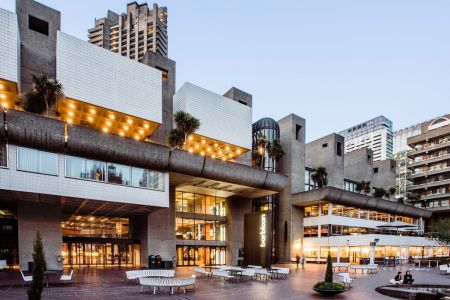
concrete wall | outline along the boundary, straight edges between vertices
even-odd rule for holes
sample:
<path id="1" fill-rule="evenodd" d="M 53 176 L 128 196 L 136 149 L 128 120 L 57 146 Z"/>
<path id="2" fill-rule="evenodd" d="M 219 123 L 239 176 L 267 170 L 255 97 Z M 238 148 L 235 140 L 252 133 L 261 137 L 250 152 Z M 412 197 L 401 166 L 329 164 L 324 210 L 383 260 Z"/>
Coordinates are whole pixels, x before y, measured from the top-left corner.
<path id="1" fill-rule="evenodd" d="M 2 41 L 0 44 L 0 78 L 17 83 L 20 83 L 20 44 L 17 15 L 11 12 L 1 9 L 0 10 L 0 40 Z"/>
<path id="2" fill-rule="evenodd" d="M 328 186 L 340 188 L 344 188 L 344 137 L 334 133 L 311 142 L 305 145 L 306 161 L 306 166 L 311 167 L 309 168 L 325 167 L 328 174 Z M 337 155 L 337 151 L 338 143 L 340 143 L 341 151 L 341 156 Z"/>
<path id="3" fill-rule="evenodd" d="M 47 268 L 48 270 L 62 269 L 63 263 L 56 261 L 61 254 L 62 248 L 62 234 L 61 225 L 62 217 L 61 206 L 58 204 L 27 202 L 21 202 L 18 202 L 18 235 L 19 257 L 20 267 L 25 270 L 28 270 L 28 262 L 33 261 L 32 257 L 33 249 L 33 242 L 37 231 L 41 233 Z"/>
<path id="4" fill-rule="evenodd" d="M 237 102 L 231 99 L 194 85 L 190 83 L 184 83 L 174 96 L 174 112 L 182 110 L 191 114 L 200 120 L 201 124 L 200 129 L 195 133 L 209 138 L 228 143 L 248 149 L 251 149 L 252 143 L 252 108 L 246 105 Z"/>
<path id="5" fill-rule="evenodd" d="M 367 148 L 363 148 L 344 154 L 344 178 L 352 180 L 357 182 L 364 181 L 370 181 L 372 184 L 373 178 L 373 151 Z"/>
<path id="6" fill-rule="evenodd" d="M 239 257 L 239 249 L 244 247 L 244 214 L 252 212 L 252 204 L 250 199 L 235 197 L 237 198 L 229 198 L 227 201 L 227 212 L 226 235 L 226 265 L 237 265 Z"/>
<path id="7" fill-rule="evenodd" d="M 74 99 L 158 123 L 162 123 L 162 78 L 161 71 L 91 44 L 87 42 L 58 31 L 57 40 L 57 78 L 64 87 L 64 93 L 66 97 Z"/>
<path id="8" fill-rule="evenodd" d="M 378 161 L 373 163 L 373 182 L 372 187 L 382 188 L 388 190 L 391 188 L 395 188 L 395 177 L 396 165 L 395 161 L 391 159 L 392 160 L 386 160 Z M 378 170 L 376 173 L 376 168 Z"/>
<path id="9" fill-rule="evenodd" d="M 305 136 L 306 124 L 305 119 L 293 114 L 291 114 L 278 121 L 280 128 L 280 141 L 282 146 L 286 153 L 284 157 L 280 160 L 280 173 L 289 177 L 288 185 L 280 194 L 280 199 L 279 208 L 280 213 L 279 218 L 279 259 L 282 261 L 289 261 L 293 250 L 294 241 L 301 236 L 303 228 L 298 226 L 301 224 L 303 216 L 299 211 L 291 206 L 291 194 L 304 191 L 305 155 Z"/>
<path id="10" fill-rule="evenodd" d="M 22 93 L 32 90 L 32 74 L 46 74 L 52 78 L 56 78 L 56 48 L 57 32 L 60 28 L 61 21 L 60 12 L 53 9 L 33 0 L 16 0 L 16 11 L 18 18 L 21 46 L 21 52 L 20 56 L 21 62 L 21 82 L 20 87 Z M 49 23 L 49 34 L 48 36 L 36 31 L 29 29 L 28 22 L 29 15 L 33 16 Z"/>

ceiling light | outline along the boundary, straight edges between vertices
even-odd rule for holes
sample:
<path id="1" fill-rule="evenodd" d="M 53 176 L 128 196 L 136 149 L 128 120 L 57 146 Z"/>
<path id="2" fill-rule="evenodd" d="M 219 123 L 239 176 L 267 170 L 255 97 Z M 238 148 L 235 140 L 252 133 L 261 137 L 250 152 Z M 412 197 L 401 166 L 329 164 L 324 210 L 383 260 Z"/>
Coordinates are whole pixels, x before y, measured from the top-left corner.
<path id="1" fill-rule="evenodd" d="M 193 135 L 189 136 L 189 140 L 192 141 L 193 140 L 193 136 L 191 136 Z"/>
<path id="2" fill-rule="evenodd" d="M 88 111 L 92 114 L 95 114 L 96 112 L 96 110 L 92 108 Z"/>
<path id="3" fill-rule="evenodd" d="M 126 125 L 124 125 L 123 128 L 125 131 L 128 131 L 129 127 Z"/>
<path id="4" fill-rule="evenodd" d="M 239 154 L 241 154 L 241 150 L 239 149 L 238 149 L 235 151 Z"/>
<path id="5" fill-rule="evenodd" d="M 106 125 L 109 126 L 111 126 L 111 122 L 110 121 L 106 121 Z"/>
<path id="6" fill-rule="evenodd" d="M 90 116 L 87 118 L 89 122 L 92 122 L 93 121 L 93 117 L 91 116 Z"/>
<path id="7" fill-rule="evenodd" d="M 139 132 L 142 136 L 144 134 L 144 130 L 142 129 L 140 129 Z"/>
<path id="8" fill-rule="evenodd" d="M 119 134 L 120 136 L 124 136 L 124 132 L 122 131 L 120 131 Z"/>
<path id="9" fill-rule="evenodd" d="M 0 84 L 0 89 L 4 89 L 4 85 L 2 84 Z"/>
<path id="10" fill-rule="evenodd" d="M 211 148 L 208 147 L 207 150 L 207 152 L 211 152 Z"/>
<path id="11" fill-rule="evenodd" d="M 149 127 L 150 126 L 146 123 L 145 125 L 144 123 L 144 128 L 148 129 Z"/>
<path id="12" fill-rule="evenodd" d="M 70 108 L 75 109 L 75 105 L 72 103 L 70 103 L 69 106 Z"/>
<path id="13" fill-rule="evenodd" d="M 2 99 L 6 99 L 6 95 L 2 94 L 0 94 L 0 98 Z"/>
<path id="14" fill-rule="evenodd" d="M 129 120 L 128 118 L 127 123 L 131 125 L 133 122 L 130 118 Z"/>
<path id="15" fill-rule="evenodd" d="M 207 142 L 204 140 L 202 140 L 201 143 L 204 144 Z"/>
<path id="16" fill-rule="evenodd" d="M 205 155 L 205 152 L 203 151 L 202 150 L 200 154 L 203 156 Z"/>
<path id="17" fill-rule="evenodd" d="M 195 148 L 198 149 L 199 147 L 198 143 L 197 145 L 196 143 Z"/>
<path id="18" fill-rule="evenodd" d="M 104 127 L 102 130 L 106 133 L 108 132 L 108 128 Z"/>
<path id="19" fill-rule="evenodd" d="M 227 159 L 224 157 L 222 157 L 222 160 L 225 161 Z"/>
<path id="20" fill-rule="evenodd" d="M 218 144 L 216 143 L 215 142 L 214 147 L 218 147 Z"/>
<path id="21" fill-rule="evenodd" d="M 222 150 L 219 150 L 218 154 L 221 155 L 223 154 Z"/>
<path id="22" fill-rule="evenodd" d="M 110 114 L 109 117 L 110 119 L 114 120 L 115 118 L 116 117 L 112 114 Z"/>
<path id="23" fill-rule="evenodd" d="M 70 124 L 72 124 L 73 120 L 72 122 L 72 119 L 68 118 L 70 119 L 67 119 L 67 123 Z"/>
<path id="24" fill-rule="evenodd" d="M 216 157 L 216 155 L 214 154 L 211 156 L 214 160 Z"/>
<path id="25" fill-rule="evenodd" d="M 229 157 L 231 157 L 232 159 L 233 156 L 230 152 Z"/>
<path id="26" fill-rule="evenodd" d="M 70 112 L 69 110 L 68 115 L 73 116 L 74 114 L 71 110 Z"/>
<path id="27" fill-rule="evenodd" d="M 230 150 L 229 146 L 226 146 L 225 150 L 228 151 Z"/>
<path id="28" fill-rule="evenodd" d="M 2 102 L 1 106 L 5 109 L 9 106 L 8 105 L 6 102 Z"/>
<path id="29" fill-rule="evenodd" d="M 188 151 L 191 153 L 193 152 L 193 149 L 191 148 L 190 147 Z"/>
<path id="30" fill-rule="evenodd" d="M 139 136 L 137 135 L 134 136 L 135 140 L 139 140 Z"/>

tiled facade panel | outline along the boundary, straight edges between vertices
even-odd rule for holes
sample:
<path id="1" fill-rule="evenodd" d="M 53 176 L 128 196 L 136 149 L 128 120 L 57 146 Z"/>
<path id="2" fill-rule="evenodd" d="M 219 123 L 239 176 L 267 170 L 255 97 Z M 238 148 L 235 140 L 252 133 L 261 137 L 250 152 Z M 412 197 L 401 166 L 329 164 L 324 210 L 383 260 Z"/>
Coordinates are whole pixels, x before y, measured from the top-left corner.
<path id="1" fill-rule="evenodd" d="M 100 182 L 68 178 L 65 177 L 65 157 L 61 154 L 58 155 L 58 176 L 46 175 L 27 172 L 17 170 L 17 147 L 13 145 L 8 145 L 8 168 L 0 168 L 0 189 L 28 192 L 79 198 L 143 205 L 162 207 L 169 207 L 169 175 L 165 173 L 165 192 L 117 185 Z"/>
<path id="2" fill-rule="evenodd" d="M 174 111 L 183 110 L 200 119 L 201 125 L 198 134 L 249 149 L 251 148 L 252 120 L 252 108 L 212 92 L 189 83 L 185 83 L 174 96 Z"/>
<path id="3" fill-rule="evenodd" d="M 6 10 L 0 9 L 0 41 L 1 39 L 0 48 L 0 78 L 10 81 L 18 83 L 19 73 L 19 63 L 20 43 L 18 30 L 17 15 Z"/>
<path id="4" fill-rule="evenodd" d="M 71 98 L 156 122 L 162 124 L 162 76 L 161 71 L 122 56 L 63 33 L 58 32 L 57 47 L 57 79 L 63 84 L 65 96 Z"/>

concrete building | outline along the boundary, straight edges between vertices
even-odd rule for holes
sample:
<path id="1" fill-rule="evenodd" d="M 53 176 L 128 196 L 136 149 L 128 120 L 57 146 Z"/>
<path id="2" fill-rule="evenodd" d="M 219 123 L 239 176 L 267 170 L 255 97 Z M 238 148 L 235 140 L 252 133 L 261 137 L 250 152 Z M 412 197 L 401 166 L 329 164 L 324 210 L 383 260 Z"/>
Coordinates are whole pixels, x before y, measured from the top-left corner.
<path id="1" fill-rule="evenodd" d="M 393 159 L 393 127 L 391 121 L 383 116 L 379 116 L 379 117 L 372 119 L 339 132 L 340 135 L 344 137 L 345 143 L 345 153 L 366 147 L 372 150 L 374 155 L 373 160 L 376 161 L 389 159 Z"/>
<path id="2" fill-rule="evenodd" d="M 106 17 L 95 20 L 95 27 L 88 30 L 88 37 L 90 43 L 138 61 L 142 61 L 146 52 L 150 51 L 166 57 L 168 56 L 167 7 L 159 7 L 156 3 L 151 10 L 146 3 L 142 4 L 136 2 L 132 2 L 127 5 L 127 10 L 126 14 L 118 14 L 108 10 Z"/>
<path id="3" fill-rule="evenodd" d="M 394 132 L 394 138 L 393 149 L 394 159 L 396 163 L 396 197 L 406 199 L 407 197 L 406 189 L 411 183 L 407 178 L 410 173 L 408 166 L 412 159 L 407 155 L 412 149 L 408 146 L 407 139 L 410 137 L 417 135 L 421 133 L 421 124 L 417 124 Z"/>
<path id="4" fill-rule="evenodd" d="M 345 139 L 341 135 L 333 134 L 305 144 L 306 120 L 292 113 L 278 121 L 263 119 L 252 124 L 252 95 L 234 87 L 222 95 L 186 82 L 175 93 L 176 63 L 165 56 L 148 51 L 137 62 L 75 38 L 60 31 L 60 13 L 32 0 L 17 0 L 17 15 L 0 9 L 0 97 L 2 109 L 0 119 L 0 259 L 7 259 L 7 264 L 27 270 L 32 259 L 32 241 L 37 231 L 43 233 L 47 269 L 59 269 L 68 266 L 148 267 L 150 255 L 160 255 L 164 267 L 231 264 L 257 262 L 266 266 L 277 261 L 287 261 L 299 254 L 311 259 L 323 259 L 328 250 L 336 260 L 365 263 L 386 256 L 413 257 L 419 252 L 441 255 L 449 250 L 421 237 L 425 220 L 431 218 L 431 211 L 391 201 L 356 192 L 356 185 L 360 180 L 371 181 L 372 186 L 387 189 L 393 186 L 395 166 L 391 160 L 375 160 L 375 152 L 366 147 L 344 154 Z M 65 98 L 58 98 L 48 117 L 25 112 L 16 100 L 31 89 L 31 75 L 44 73 L 60 81 L 64 88 Z M 182 110 L 200 119 L 201 128 L 189 137 L 182 149 L 171 149 L 166 139 L 173 126 L 173 113 Z M 279 141 L 286 154 L 277 161 L 263 150 L 261 165 L 252 162 L 252 154 L 259 151 L 256 137 L 261 135 L 271 142 Z M 416 229 L 416 236 L 389 234 L 376 227 L 393 220 L 407 222 Z M 329 185 L 319 189 L 310 176 L 319 165 L 327 168 Z M 446 117 L 430 124 L 431 139 L 449 125 Z M 444 147 L 445 141 L 431 149 Z M 414 146 L 421 141 L 407 141 Z"/>
<path id="5" fill-rule="evenodd" d="M 420 124 L 420 134 L 412 136 L 407 139 L 408 146 L 412 148 L 408 155 L 412 161 L 407 165 L 411 172 L 407 178 L 413 183 L 406 188 L 408 193 L 413 196 L 409 200 L 417 207 L 423 207 L 428 209 L 434 211 L 436 215 L 447 215 L 450 208 L 450 123 L 450 115 L 448 114 Z"/>

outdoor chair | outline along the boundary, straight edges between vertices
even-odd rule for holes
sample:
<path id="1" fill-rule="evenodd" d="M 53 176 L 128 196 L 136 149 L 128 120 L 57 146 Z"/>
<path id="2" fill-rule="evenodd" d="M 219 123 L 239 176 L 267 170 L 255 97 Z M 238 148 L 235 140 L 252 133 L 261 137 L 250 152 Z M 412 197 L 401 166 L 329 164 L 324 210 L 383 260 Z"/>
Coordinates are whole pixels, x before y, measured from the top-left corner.
<path id="1" fill-rule="evenodd" d="M 347 271 L 347 273 L 338 273 L 338 278 L 339 282 L 340 282 L 345 285 L 343 286 L 348 286 L 350 288 L 353 282 L 353 277 L 352 279 L 350 275 Z"/>
<path id="2" fill-rule="evenodd" d="M 255 269 L 255 273 L 257 277 L 259 277 L 262 281 L 263 277 L 265 280 L 269 280 L 271 278 L 271 274 L 266 270 L 268 269 L 264 269 L 263 268 L 259 269 Z"/>
<path id="3" fill-rule="evenodd" d="M 447 264 L 442 264 L 444 265 L 439 265 L 439 270 L 441 274 L 446 274 L 450 273 L 450 271 L 449 273 L 450 269 Z"/>
<path id="4" fill-rule="evenodd" d="M 22 270 L 20 268 L 19 270 L 23 279 L 23 286 L 26 282 L 30 282 L 34 279 L 33 278 L 30 274 L 30 276 L 26 276 L 24 275 Z"/>
<path id="5" fill-rule="evenodd" d="M 246 269 L 240 274 L 241 278 L 250 278 L 251 280 L 255 277 L 256 273 L 254 269 Z"/>
<path id="6" fill-rule="evenodd" d="M 207 276 L 207 277 L 211 275 L 211 272 L 206 271 L 204 268 L 200 267 L 194 267 L 194 272 L 197 273 L 201 274 L 202 277 Z"/>
<path id="7" fill-rule="evenodd" d="M 61 275 L 60 280 L 61 281 L 71 281 L 72 279 L 73 273 L 73 269 L 72 269 L 69 275 Z"/>

